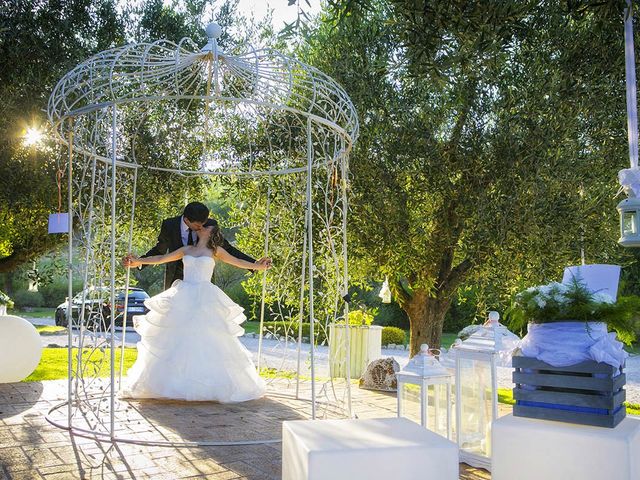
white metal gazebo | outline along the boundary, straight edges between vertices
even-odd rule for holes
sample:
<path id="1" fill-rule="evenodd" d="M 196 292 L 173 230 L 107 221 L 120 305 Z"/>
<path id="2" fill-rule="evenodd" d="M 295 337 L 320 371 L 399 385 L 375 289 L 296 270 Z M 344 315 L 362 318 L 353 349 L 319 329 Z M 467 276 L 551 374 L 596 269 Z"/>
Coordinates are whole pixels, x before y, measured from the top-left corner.
<path id="1" fill-rule="evenodd" d="M 47 419 L 60 427 L 106 440 L 133 440 L 118 438 L 115 413 L 122 403 L 117 396 L 123 368 L 124 344 L 116 341 L 115 307 L 105 319 L 103 311 L 87 311 L 105 290 L 110 305 L 116 304 L 116 285 L 129 286 L 129 272 L 119 267 L 119 257 L 131 250 L 139 175 L 179 175 L 255 182 L 265 194 L 264 255 L 271 255 L 274 246 L 282 245 L 273 270 L 262 276 L 261 330 L 257 362 L 277 370 L 296 364 L 296 398 L 310 401 L 312 417 L 317 417 L 317 404 L 338 404 L 346 416 L 351 415 L 350 374 L 341 384 L 341 395 L 332 378 L 318 386 L 314 337 L 348 314 L 348 304 L 341 299 L 347 292 L 347 251 L 346 244 L 348 157 L 359 131 L 355 109 L 342 87 L 318 70 L 274 50 L 247 48 L 239 54 L 224 53 L 217 45 L 222 30 L 216 23 L 207 26 L 208 43 L 201 49 L 191 39 L 132 44 L 101 52 L 71 70 L 59 81 L 49 100 L 48 115 L 58 139 L 67 149 L 69 236 L 69 299 L 74 278 L 84 285 L 80 312 L 69 331 L 69 369 L 68 400 L 52 409 Z M 274 316 L 297 324 L 297 330 L 279 336 L 280 347 L 267 347 L 263 341 L 262 324 L 271 305 L 287 306 Z M 310 397 L 305 398 L 299 391 L 303 346 L 302 318 L 309 322 Z M 296 357 L 286 362 L 287 342 L 295 346 Z M 273 207 L 274 197 L 285 198 L 290 208 Z M 282 361 L 274 366 L 274 352 L 282 352 Z M 109 373 L 108 382 L 100 377 L 106 367 Z M 344 351 L 348 367 L 348 334 Z M 109 332 L 101 331 L 100 324 L 109 324 Z M 73 317 L 69 300 L 67 319 Z M 85 420 L 88 411 L 94 421 Z M 291 295 L 293 284 L 298 293 Z"/>

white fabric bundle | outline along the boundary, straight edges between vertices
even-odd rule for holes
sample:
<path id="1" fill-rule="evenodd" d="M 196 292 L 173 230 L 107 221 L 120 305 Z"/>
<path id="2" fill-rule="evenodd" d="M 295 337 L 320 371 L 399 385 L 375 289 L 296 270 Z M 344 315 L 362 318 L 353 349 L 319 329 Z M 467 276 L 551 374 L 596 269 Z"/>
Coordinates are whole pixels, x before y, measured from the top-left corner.
<path id="1" fill-rule="evenodd" d="M 572 365 L 589 360 L 606 363 L 617 368 L 623 367 L 628 355 L 621 342 L 616 339 L 616 333 L 608 333 L 606 324 L 601 322 L 555 322 L 542 324 L 528 324 L 528 332 L 519 345 L 524 356 L 536 358 L 556 367 L 560 367 Z"/>

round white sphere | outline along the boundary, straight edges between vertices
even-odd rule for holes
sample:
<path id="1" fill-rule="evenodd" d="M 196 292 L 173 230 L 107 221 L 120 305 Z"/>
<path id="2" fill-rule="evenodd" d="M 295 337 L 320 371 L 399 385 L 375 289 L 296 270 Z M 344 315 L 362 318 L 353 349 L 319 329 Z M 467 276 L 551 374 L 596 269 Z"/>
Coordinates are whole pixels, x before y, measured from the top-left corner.
<path id="1" fill-rule="evenodd" d="M 0 383 L 19 382 L 32 373 L 39 364 L 42 352 L 42 345 L 40 337 L 35 327 L 23 318 L 11 315 L 2 315 L 0 319 Z"/>
<path id="2" fill-rule="evenodd" d="M 496 323 L 499 321 L 500 317 L 499 312 L 495 311 L 489 311 L 488 316 L 488 320 L 492 323 Z"/>
<path id="3" fill-rule="evenodd" d="M 222 27 L 217 23 L 215 22 L 211 22 L 213 23 L 208 24 L 206 28 L 206 33 L 209 38 L 214 38 L 216 39 L 220 37 L 222 32 Z"/>

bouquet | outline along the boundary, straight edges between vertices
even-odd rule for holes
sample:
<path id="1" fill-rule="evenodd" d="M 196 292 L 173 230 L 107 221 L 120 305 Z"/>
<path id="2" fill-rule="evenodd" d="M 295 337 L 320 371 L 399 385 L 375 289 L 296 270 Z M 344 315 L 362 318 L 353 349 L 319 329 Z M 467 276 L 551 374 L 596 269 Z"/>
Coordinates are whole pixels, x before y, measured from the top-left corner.
<path id="1" fill-rule="evenodd" d="M 6 294 L 4 292 L 0 291 L 0 305 L 2 306 L 6 306 L 6 308 L 13 308 L 14 304 L 10 297 Z"/>
<path id="2" fill-rule="evenodd" d="M 513 331 L 523 331 L 528 323 L 577 322 L 603 322 L 607 324 L 610 330 L 615 330 L 621 340 L 628 344 L 635 340 L 634 321 L 640 311 L 640 297 L 635 296 L 619 297 L 616 302 L 610 295 L 603 292 L 591 292 L 584 284 L 576 280 L 568 284 L 553 282 L 549 284 L 529 288 L 515 295 L 512 304 L 507 313 L 510 320 L 510 326 Z"/>

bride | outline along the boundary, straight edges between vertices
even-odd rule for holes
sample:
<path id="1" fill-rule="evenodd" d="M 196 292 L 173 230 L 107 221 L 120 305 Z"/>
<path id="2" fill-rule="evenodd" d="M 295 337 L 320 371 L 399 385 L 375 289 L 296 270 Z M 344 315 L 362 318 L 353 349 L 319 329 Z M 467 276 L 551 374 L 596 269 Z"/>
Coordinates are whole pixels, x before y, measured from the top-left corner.
<path id="1" fill-rule="evenodd" d="M 184 280 L 176 280 L 169 289 L 145 301 L 150 311 L 145 315 L 134 317 L 135 330 L 141 335 L 136 363 L 129 369 L 121 396 L 129 398 L 163 398 L 196 401 L 241 402 L 262 397 L 265 391 L 264 381 L 257 373 L 249 351 L 236 338 L 245 332 L 240 324 L 246 320 L 242 307 L 236 304 L 221 290 L 210 282 L 216 259 L 241 268 L 260 270 L 268 269 L 268 265 L 250 262 L 233 257 L 221 247 L 223 238 L 217 225 L 198 230 L 198 245 L 185 246 L 167 254 L 141 258 L 130 255 L 128 266 L 135 267 L 145 264 L 161 264 L 182 259 L 184 266 Z"/>

